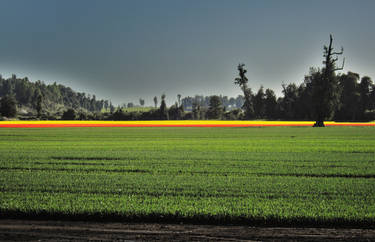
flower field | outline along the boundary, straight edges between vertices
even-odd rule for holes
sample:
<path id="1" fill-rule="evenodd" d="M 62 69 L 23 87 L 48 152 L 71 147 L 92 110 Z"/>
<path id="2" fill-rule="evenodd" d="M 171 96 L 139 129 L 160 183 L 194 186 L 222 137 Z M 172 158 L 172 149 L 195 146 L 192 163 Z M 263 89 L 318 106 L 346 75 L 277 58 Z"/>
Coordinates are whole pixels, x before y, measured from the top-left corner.
<path id="1" fill-rule="evenodd" d="M 0 121 L 0 127 L 20 127 L 24 128 L 29 127 L 34 127 L 38 128 L 43 127 L 258 127 L 281 126 L 311 126 L 315 123 L 312 121 L 229 121 L 207 120 L 185 120 L 181 121 Z M 375 126 L 375 122 L 325 122 L 326 126 Z"/>

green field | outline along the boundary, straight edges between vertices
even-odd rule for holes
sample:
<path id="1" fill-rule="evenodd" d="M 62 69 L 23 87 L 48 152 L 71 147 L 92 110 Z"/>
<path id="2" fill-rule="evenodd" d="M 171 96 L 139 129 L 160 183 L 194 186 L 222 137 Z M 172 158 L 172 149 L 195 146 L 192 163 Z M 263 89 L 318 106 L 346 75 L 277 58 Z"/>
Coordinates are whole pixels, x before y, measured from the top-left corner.
<path id="1" fill-rule="evenodd" d="M 0 129 L 0 211 L 3 216 L 40 216 L 97 219 L 101 218 L 144 221 L 171 221 L 260 224 L 375 225 L 375 127 L 331 127 L 321 128 L 299 127 L 223 128 L 165 127 L 161 128 L 64 128 Z"/>

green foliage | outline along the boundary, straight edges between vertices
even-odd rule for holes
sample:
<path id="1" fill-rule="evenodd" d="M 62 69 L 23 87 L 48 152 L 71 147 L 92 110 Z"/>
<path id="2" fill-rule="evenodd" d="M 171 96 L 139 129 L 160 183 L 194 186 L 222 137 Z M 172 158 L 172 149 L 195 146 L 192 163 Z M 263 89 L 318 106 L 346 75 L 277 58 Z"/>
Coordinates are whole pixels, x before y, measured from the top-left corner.
<path id="1" fill-rule="evenodd" d="M 177 120 L 181 119 L 180 116 L 179 107 L 177 101 L 175 104 L 171 106 L 168 110 L 168 113 L 169 119 L 173 120 Z"/>
<path id="2" fill-rule="evenodd" d="M 234 109 L 224 113 L 224 119 L 227 120 L 241 120 L 243 119 L 242 114 L 243 114 L 241 110 L 239 109 Z"/>
<path id="3" fill-rule="evenodd" d="M 245 119 L 251 119 L 255 117 L 255 113 L 253 101 L 253 95 L 251 90 L 252 89 L 247 86 L 248 80 L 246 76 L 247 71 L 248 70 L 244 69 L 245 64 L 239 64 L 237 68 L 239 72 L 239 77 L 235 78 L 235 82 L 234 83 L 240 86 L 244 94 L 244 103 L 242 108 L 244 109 L 245 113 Z"/>
<path id="4" fill-rule="evenodd" d="M 339 85 L 341 93 L 340 100 L 340 106 L 337 111 L 336 118 L 340 120 L 355 120 L 358 113 L 358 105 L 360 98 L 360 94 L 358 91 L 358 85 L 359 75 L 356 73 L 349 72 L 346 74 L 341 75 L 339 81 Z"/>
<path id="5" fill-rule="evenodd" d="M 248 72 L 246 71 L 248 70 L 244 69 L 245 64 L 239 64 L 237 68 L 239 72 L 239 77 L 235 78 L 235 82 L 233 82 L 241 87 L 243 87 L 247 85 L 248 81 L 248 79 L 245 74 Z"/>
<path id="6" fill-rule="evenodd" d="M 153 99 L 155 107 L 156 108 L 157 108 L 158 100 L 156 95 Z"/>
<path id="7" fill-rule="evenodd" d="M 294 83 L 292 83 L 288 85 L 282 84 L 283 89 L 282 93 L 283 91 L 284 96 L 280 103 L 281 109 L 281 113 L 284 118 L 288 120 L 291 120 L 298 119 L 296 109 L 299 97 L 298 88 Z"/>
<path id="8" fill-rule="evenodd" d="M 365 115 L 367 111 L 372 109 L 372 104 L 374 103 L 375 105 L 375 96 L 372 100 L 371 93 L 371 89 L 374 89 L 373 83 L 370 77 L 366 76 L 363 76 L 358 86 L 358 91 L 360 96 L 359 99 L 359 104 L 358 113 L 359 119 L 366 119 L 366 115 Z"/>
<path id="9" fill-rule="evenodd" d="M 265 117 L 265 101 L 266 97 L 265 95 L 263 86 L 262 85 L 255 96 L 254 95 L 253 101 L 254 109 L 254 113 L 255 117 L 259 119 Z"/>
<path id="10" fill-rule="evenodd" d="M 35 107 L 37 111 L 37 116 L 40 117 L 42 112 L 42 101 L 43 103 L 42 95 L 40 94 L 38 94 L 36 100 L 36 105 Z"/>
<path id="11" fill-rule="evenodd" d="M 188 96 L 181 99 L 181 103 L 180 105 L 187 111 L 192 111 L 194 108 L 194 106 L 199 106 L 201 110 L 208 108 L 210 99 L 210 96 L 196 95 L 193 97 Z M 244 98 L 242 95 L 238 95 L 235 99 L 234 97 L 223 96 L 219 95 L 220 98 L 223 106 L 227 111 L 233 109 L 242 108 L 244 103 Z"/>
<path id="12" fill-rule="evenodd" d="M 136 106 L 134 107 L 124 107 L 121 109 L 125 112 L 150 112 L 148 111 L 155 109 L 151 107 L 142 107 Z"/>
<path id="13" fill-rule="evenodd" d="M 207 113 L 209 119 L 221 119 L 223 113 L 223 109 L 221 100 L 219 96 L 215 95 L 214 95 L 210 97 L 210 101 L 209 106 Z"/>
<path id="14" fill-rule="evenodd" d="M 164 94 L 162 94 L 161 99 L 161 104 L 159 110 L 160 116 L 160 120 L 168 120 L 169 118 L 168 110 L 166 104 L 165 99 L 166 95 Z"/>
<path id="15" fill-rule="evenodd" d="M 70 108 L 71 109 L 66 110 L 63 114 L 61 119 L 64 120 L 74 120 L 76 119 L 76 115 L 75 110 Z"/>
<path id="16" fill-rule="evenodd" d="M 2 97 L 0 101 L 0 113 L 2 116 L 9 117 L 15 117 L 17 113 L 17 103 L 15 98 L 13 97 L 15 96 L 7 95 L 3 97 Z"/>
<path id="17" fill-rule="evenodd" d="M 200 119 L 200 106 L 199 104 L 194 102 L 192 106 L 192 111 L 193 119 L 198 120 Z"/>
<path id="18" fill-rule="evenodd" d="M 88 120 L 88 113 L 83 110 L 79 110 L 77 114 L 77 119 L 80 120 Z"/>
<path id="19" fill-rule="evenodd" d="M 275 93 L 270 89 L 266 89 L 265 96 L 264 104 L 265 108 L 265 117 L 268 119 L 274 119 L 278 116 L 276 116 L 276 112 L 277 102 Z"/>
<path id="20" fill-rule="evenodd" d="M 202 115 L 201 108 L 200 104 L 198 102 L 194 102 L 192 105 L 192 119 L 199 120 L 199 119 L 203 119 Z"/>
<path id="21" fill-rule="evenodd" d="M 103 119 L 110 120 L 160 120 L 160 110 L 158 109 L 143 107 L 145 108 L 134 107 L 132 108 L 118 108 L 114 113 L 110 114 L 106 117 L 103 117 Z"/>
<path id="22" fill-rule="evenodd" d="M 52 215 L 61 213 L 72 217 L 82 214 L 97 214 L 99 218 L 109 215 L 130 218 L 151 218 L 157 215 L 158 222 L 171 217 L 181 221 L 194 218 L 200 221 L 242 222 L 250 224 L 260 220 L 267 224 L 275 221 L 284 225 L 290 222 L 323 224 L 329 222 L 343 221 L 349 224 L 375 223 L 375 205 L 374 188 L 375 166 L 374 160 L 375 132 L 374 127 L 329 127 L 324 130 L 308 128 L 272 127 L 268 128 L 98 128 L 2 129 L 0 137 L 0 211 L 4 214 L 9 210 L 28 214 L 47 213 Z"/>
<path id="23" fill-rule="evenodd" d="M 22 79 L 18 78 L 13 74 L 11 78 L 3 79 L 0 74 L 0 97 L 7 95 L 14 95 L 18 104 L 26 107 L 35 109 L 40 117 L 43 109 L 46 112 L 57 112 L 59 107 L 63 106 L 64 109 L 70 108 L 79 109 L 84 109 L 91 112 L 101 111 L 105 106 L 106 103 L 108 108 L 108 101 L 102 100 L 96 100 L 95 94 L 91 96 L 84 93 L 75 92 L 69 87 L 54 83 L 47 85 L 41 81 L 31 82 L 26 77 Z M 38 97 L 41 96 L 42 100 Z"/>

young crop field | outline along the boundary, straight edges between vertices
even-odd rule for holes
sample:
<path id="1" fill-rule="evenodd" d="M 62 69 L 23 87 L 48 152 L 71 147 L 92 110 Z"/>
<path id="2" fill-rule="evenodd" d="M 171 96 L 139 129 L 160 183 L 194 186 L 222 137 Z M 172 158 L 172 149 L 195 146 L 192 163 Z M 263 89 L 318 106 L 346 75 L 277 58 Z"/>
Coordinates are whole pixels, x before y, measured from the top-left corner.
<path id="1" fill-rule="evenodd" d="M 3 216 L 108 219 L 134 221 L 166 221 L 183 222 L 297 225 L 346 225 L 375 226 L 375 127 L 345 127 L 321 128 L 301 127 L 92 127 L 48 128 L 0 128 L 0 211 Z"/>

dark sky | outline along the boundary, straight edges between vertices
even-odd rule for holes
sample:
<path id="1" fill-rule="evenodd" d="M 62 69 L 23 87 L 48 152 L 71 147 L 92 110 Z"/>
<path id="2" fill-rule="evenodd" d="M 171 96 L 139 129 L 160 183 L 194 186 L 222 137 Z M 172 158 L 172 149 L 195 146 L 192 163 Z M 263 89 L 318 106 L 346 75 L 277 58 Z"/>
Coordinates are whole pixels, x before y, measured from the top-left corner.
<path id="1" fill-rule="evenodd" d="M 146 105 L 153 105 L 152 97 L 166 93 L 168 103 L 174 102 L 178 93 L 184 96 L 199 94 L 207 95 L 218 94 L 236 96 L 242 92 L 232 83 L 237 74 L 236 66 L 241 62 L 245 63 L 248 70 L 249 85 L 256 90 L 262 85 L 266 88 L 272 88 L 280 95 L 281 84 L 290 82 L 301 83 L 310 66 L 321 67 L 323 45 L 328 44 L 330 32 L 334 35 L 334 43 L 338 50 L 343 45 L 346 59 L 345 71 L 352 71 L 375 78 L 375 1 L 370 0 L 352 1 L 338 0 L 291 1 L 209 0 L 107 0 L 0 0 L 0 73 L 7 78 L 13 73 L 21 77 L 28 76 L 32 81 L 41 80 L 47 83 L 57 82 L 88 93 L 96 94 L 100 98 L 110 99 L 116 104 L 133 101 L 137 102 L 140 97 L 146 99 Z"/>

